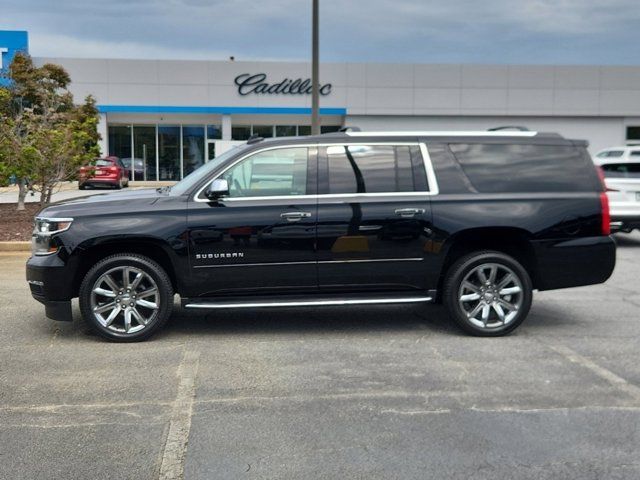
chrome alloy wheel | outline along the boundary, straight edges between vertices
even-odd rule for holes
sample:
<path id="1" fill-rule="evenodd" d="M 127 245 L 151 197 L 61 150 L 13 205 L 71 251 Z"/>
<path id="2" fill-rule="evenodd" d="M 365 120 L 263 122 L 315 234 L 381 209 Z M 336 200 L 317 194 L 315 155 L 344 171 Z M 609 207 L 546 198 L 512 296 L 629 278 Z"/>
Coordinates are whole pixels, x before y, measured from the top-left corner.
<path id="1" fill-rule="evenodd" d="M 121 266 L 109 270 L 98 278 L 93 285 L 91 293 L 91 311 L 95 318 L 103 327 L 118 333 L 132 334 L 140 331 L 147 327 L 156 317 L 160 304 L 160 296 L 158 287 L 153 278 L 142 270 L 131 266 Z"/>
<path id="2" fill-rule="evenodd" d="M 471 323 L 480 328 L 487 329 L 502 328 L 513 321 L 523 303 L 523 285 L 517 275 L 510 269 L 504 265 L 496 263 L 487 263 L 476 266 L 468 272 L 461 283 L 458 294 L 458 304 Z"/>

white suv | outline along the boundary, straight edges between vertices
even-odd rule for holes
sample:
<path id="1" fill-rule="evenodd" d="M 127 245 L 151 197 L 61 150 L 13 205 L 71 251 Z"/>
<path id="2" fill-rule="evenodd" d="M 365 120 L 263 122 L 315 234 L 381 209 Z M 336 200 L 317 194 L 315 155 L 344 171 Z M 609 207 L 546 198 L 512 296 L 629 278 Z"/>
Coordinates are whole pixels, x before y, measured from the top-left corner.
<path id="1" fill-rule="evenodd" d="M 640 161 L 640 145 L 636 146 L 628 146 L 610 147 L 600 151 L 596 154 L 594 160 L 597 165 L 600 165 L 608 161 L 624 162 L 631 161 Z"/>
<path id="2" fill-rule="evenodd" d="M 611 158 L 601 159 L 599 166 L 603 173 L 609 199 L 611 226 L 613 232 L 630 232 L 634 229 L 640 229 L 640 156 L 632 156 L 630 161 L 617 161 Z"/>

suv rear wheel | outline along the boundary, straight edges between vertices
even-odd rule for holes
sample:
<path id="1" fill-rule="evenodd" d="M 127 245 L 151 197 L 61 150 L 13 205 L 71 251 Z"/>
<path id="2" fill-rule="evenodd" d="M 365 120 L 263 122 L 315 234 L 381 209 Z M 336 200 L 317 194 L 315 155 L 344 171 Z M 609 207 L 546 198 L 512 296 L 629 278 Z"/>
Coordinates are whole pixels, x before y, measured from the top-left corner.
<path id="1" fill-rule="evenodd" d="M 491 251 L 483 251 L 466 255 L 454 263 L 448 271 L 444 283 L 443 300 L 451 317 L 465 332 L 479 336 L 499 336 L 509 333 L 519 326 L 528 314 L 532 300 L 532 285 L 528 273 L 517 260 L 503 253 Z"/>
<path id="2" fill-rule="evenodd" d="M 140 341 L 148 338 L 162 327 L 170 317 L 173 305 L 173 289 L 170 280 L 162 267 L 152 260 L 141 255 L 124 253 L 107 257 L 96 264 L 85 276 L 80 288 L 79 299 L 82 315 L 86 323 L 98 334 L 113 341 L 124 342 Z"/>

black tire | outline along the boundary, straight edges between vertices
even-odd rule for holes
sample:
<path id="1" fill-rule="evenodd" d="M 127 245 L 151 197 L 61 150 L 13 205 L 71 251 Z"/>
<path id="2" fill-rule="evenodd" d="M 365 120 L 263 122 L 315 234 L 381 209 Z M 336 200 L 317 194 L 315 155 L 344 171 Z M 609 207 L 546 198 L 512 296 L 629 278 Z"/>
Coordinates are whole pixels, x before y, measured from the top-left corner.
<path id="1" fill-rule="evenodd" d="M 166 272 L 159 264 L 147 257 L 132 253 L 123 253 L 106 257 L 91 268 L 82 281 L 79 294 L 79 303 L 83 319 L 90 328 L 100 336 L 115 342 L 135 342 L 145 340 L 154 334 L 164 326 L 171 315 L 174 299 L 174 294 L 171 282 Z M 119 267 L 130 267 L 145 274 L 157 285 L 158 296 L 153 299 L 159 299 L 159 305 L 153 310 L 142 307 L 146 312 L 151 312 L 148 323 L 139 331 L 132 333 L 127 333 L 123 330 L 115 331 L 118 322 L 124 319 L 124 310 L 120 310 L 111 329 L 105 326 L 97 319 L 92 310 L 92 291 L 96 282 L 106 273 Z M 117 283 L 123 284 L 124 275 L 120 275 L 120 282 L 115 278 Z M 132 299 L 126 299 L 121 303 L 132 301 Z M 141 308 L 136 304 L 136 309 Z M 119 297 L 117 301 L 122 301 Z"/>
<path id="2" fill-rule="evenodd" d="M 79 185 L 79 190 L 85 190 L 86 188 L 86 186 L 82 184 L 83 185 Z"/>
<path id="3" fill-rule="evenodd" d="M 117 190 L 121 190 L 123 187 L 123 183 L 121 178 L 115 185 L 115 187 Z"/>
<path id="4" fill-rule="evenodd" d="M 477 336 L 491 337 L 506 335 L 518 327 L 525 319 L 530 309 L 533 295 L 532 283 L 529 275 L 525 268 L 511 256 L 495 251 L 479 251 L 464 256 L 457 260 L 448 270 L 444 281 L 443 294 L 443 302 L 452 320 L 466 333 Z M 490 273 L 490 268 L 484 265 L 498 265 L 498 272 L 496 276 L 503 272 L 505 281 L 509 272 L 517 278 L 517 282 L 509 283 L 515 287 L 520 287 L 521 293 L 517 293 L 504 297 L 495 297 L 501 279 L 497 278 L 492 287 L 481 283 L 476 273 L 486 267 Z M 498 304 L 498 307 L 488 306 L 491 323 L 485 322 L 486 327 L 478 325 L 477 315 L 482 315 L 482 309 L 472 319 L 467 313 L 473 314 L 474 309 L 481 303 L 486 306 L 487 299 L 499 299 L 493 305 Z M 462 284 L 466 277 L 470 281 L 473 277 L 478 279 L 478 293 L 470 289 L 464 290 L 471 293 L 465 297 L 477 295 L 480 299 L 467 302 L 463 302 L 461 295 Z M 509 299 L 508 303 L 512 305 L 519 304 L 518 308 L 510 311 L 505 317 L 508 321 L 500 320 L 496 307 L 504 312 L 501 303 L 505 298 Z M 512 304 L 511 298 L 518 300 Z M 510 319 L 511 312 L 515 313 Z"/>

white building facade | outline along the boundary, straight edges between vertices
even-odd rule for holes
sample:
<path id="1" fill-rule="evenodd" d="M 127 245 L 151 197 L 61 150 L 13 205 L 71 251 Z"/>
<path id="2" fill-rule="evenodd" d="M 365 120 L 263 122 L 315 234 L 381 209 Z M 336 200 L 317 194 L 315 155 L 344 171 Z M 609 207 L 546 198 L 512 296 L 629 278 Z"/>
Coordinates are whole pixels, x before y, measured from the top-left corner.
<path id="1" fill-rule="evenodd" d="M 609 146 L 640 142 L 640 66 L 560 66 L 431 64 L 323 63 L 321 67 L 321 120 L 325 133 L 345 126 L 357 126 L 364 130 L 479 130 L 508 125 L 523 126 L 532 130 L 557 132 L 567 137 L 589 140 L 592 153 Z M 247 140 L 253 133 L 265 137 L 309 134 L 310 130 L 310 65 L 306 63 L 272 62 L 34 58 L 36 64 L 55 63 L 63 66 L 72 78 L 71 90 L 77 100 L 92 94 L 99 105 L 103 153 L 136 160 L 146 180 L 177 180 L 214 156 L 216 144 L 221 140 Z"/>

